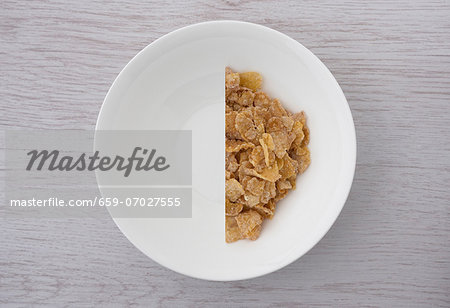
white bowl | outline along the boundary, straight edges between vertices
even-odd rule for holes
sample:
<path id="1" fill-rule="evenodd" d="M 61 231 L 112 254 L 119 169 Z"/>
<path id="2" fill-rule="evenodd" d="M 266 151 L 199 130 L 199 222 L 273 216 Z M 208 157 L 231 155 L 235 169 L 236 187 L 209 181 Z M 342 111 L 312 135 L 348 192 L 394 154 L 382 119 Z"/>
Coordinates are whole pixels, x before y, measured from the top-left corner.
<path id="1" fill-rule="evenodd" d="M 150 44 L 129 62 L 116 79 L 106 97 L 99 115 L 96 130 L 127 129 L 191 129 L 193 133 L 193 218 L 114 218 L 115 222 L 127 238 L 146 255 L 162 265 L 182 274 L 202 279 L 225 281 L 252 278 L 278 270 L 299 258 L 312 248 L 328 231 L 338 216 L 346 200 L 353 180 L 356 158 L 356 144 L 355 131 L 351 113 L 343 92 L 330 72 L 320 60 L 302 45 L 285 35 L 269 28 L 255 24 L 233 21 L 217 21 L 191 25 L 168 34 Z M 224 66 L 229 66 L 238 71 L 259 71 L 264 77 L 263 90 L 273 97 L 277 97 L 291 112 L 306 111 L 310 131 L 311 165 L 305 173 L 298 177 L 297 188 L 279 203 L 275 217 L 264 222 L 262 233 L 257 241 L 244 240 L 231 244 L 224 243 Z"/>

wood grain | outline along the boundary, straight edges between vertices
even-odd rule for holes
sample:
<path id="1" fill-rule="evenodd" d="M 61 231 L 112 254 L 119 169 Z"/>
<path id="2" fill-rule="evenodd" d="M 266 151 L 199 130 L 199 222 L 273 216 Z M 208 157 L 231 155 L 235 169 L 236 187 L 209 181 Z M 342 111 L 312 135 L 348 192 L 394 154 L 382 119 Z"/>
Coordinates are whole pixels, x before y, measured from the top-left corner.
<path id="1" fill-rule="evenodd" d="M 344 90 L 352 110 L 357 130 L 358 160 L 354 184 L 346 206 L 334 226 L 324 239 L 304 257 L 278 272 L 253 280 L 225 283 L 201 281 L 178 275 L 156 264 L 133 247 L 109 219 L 32 220 L 1 218 L 0 230 L 0 305 L 91 306 L 130 305 L 163 306 L 239 306 L 252 307 L 275 306 L 410 307 L 450 307 L 450 3 L 446 1 L 235 1 L 124 1 L 120 3 L 109 1 L 4 1 L 0 3 L 0 123 L 1 129 L 22 128 L 70 128 L 93 129 L 103 99 L 113 80 L 127 62 L 141 49 L 160 36 L 182 26 L 206 20 L 233 19 L 260 23 L 285 33 L 311 49 L 329 67 Z"/>

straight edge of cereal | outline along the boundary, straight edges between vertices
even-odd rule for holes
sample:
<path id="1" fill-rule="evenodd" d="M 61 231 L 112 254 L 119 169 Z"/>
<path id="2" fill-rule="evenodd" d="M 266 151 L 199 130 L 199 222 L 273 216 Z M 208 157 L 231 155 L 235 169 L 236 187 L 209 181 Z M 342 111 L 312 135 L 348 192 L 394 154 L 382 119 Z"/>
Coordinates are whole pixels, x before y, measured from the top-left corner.
<path id="1" fill-rule="evenodd" d="M 226 96 L 225 109 L 225 196 L 225 239 L 228 244 L 242 239 L 256 240 L 260 235 L 263 221 L 273 217 L 278 202 L 286 196 L 288 192 L 296 187 L 296 177 L 307 169 L 310 163 L 310 153 L 308 148 L 309 138 L 309 132 L 306 122 L 306 117 L 303 111 L 294 114 L 286 110 L 278 99 L 272 99 L 265 93 L 261 91 L 262 83 L 262 76 L 256 72 L 249 72 L 237 73 L 227 67 L 225 71 L 225 92 Z"/>

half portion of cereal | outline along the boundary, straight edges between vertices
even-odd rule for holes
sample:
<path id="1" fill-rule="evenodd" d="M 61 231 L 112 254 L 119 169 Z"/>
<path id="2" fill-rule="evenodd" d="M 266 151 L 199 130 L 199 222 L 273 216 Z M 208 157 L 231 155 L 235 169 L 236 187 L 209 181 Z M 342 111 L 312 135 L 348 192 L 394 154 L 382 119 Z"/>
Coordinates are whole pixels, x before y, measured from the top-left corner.
<path id="1" fill-rule="evenodd" d="M 262 83 L 262 76 L 255 72 L 235 73 L 227 66 L 225 73 L 226 106 L 225 167 L 225 183 L 226 201 L 225 208 L 226 222 L 225 226 L 226 242 L 230 243 L 243 239 L 255 240 L 259 237 L 264 219 L 273 217 L 278 201 L 284 198 L 289 191 L 295 188 L 297 174 L 303 173 L 310 164 L 310 155 L 308 147 L 309 139 L 309 133 L 304 112 L 292 113 L 286 110 L 278 99 L 272 99 L 265 93 L 261 91 Z"/>

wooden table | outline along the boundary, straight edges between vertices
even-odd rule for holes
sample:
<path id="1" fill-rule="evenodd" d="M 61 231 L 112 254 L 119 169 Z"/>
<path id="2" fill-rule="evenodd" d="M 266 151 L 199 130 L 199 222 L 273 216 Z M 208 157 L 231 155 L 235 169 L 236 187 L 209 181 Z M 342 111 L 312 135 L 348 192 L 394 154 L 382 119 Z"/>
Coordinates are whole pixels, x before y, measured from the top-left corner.
<path id="1" fill-rule="evenodd" d="M 278 272 L 252 280 L 224 283 L 202 281 L 182 276 L 160 266 L 137 250 L 109 219 L 69 219 L 43 220 L 2 218 L 0 226 L 0 304 L 68 306 L 150 305 L 155 306 L 226 306 L 234 304 L 249 307 L 278 306 L 407 307 L 450 306 L 450 3 L 446 1 L 294 1 L 164 1 L 158 2 L 124 1 L 120 4 L 109 1 L 16 1 L 2 0 L 0 4 L 0 115 L 1 129 L 92 129 L 107 90 L 124 65 L 140 50 L 160 36 L 185 25 L 208 20 L 231 19 L 250 21 L 271 27 L 293 37 L 314 52 L 330 69 L 342 87 L 352 110 L 357 131 L 358 157 L 355 180 L 346 206 L 327 236 L 305 256 Z"/>

